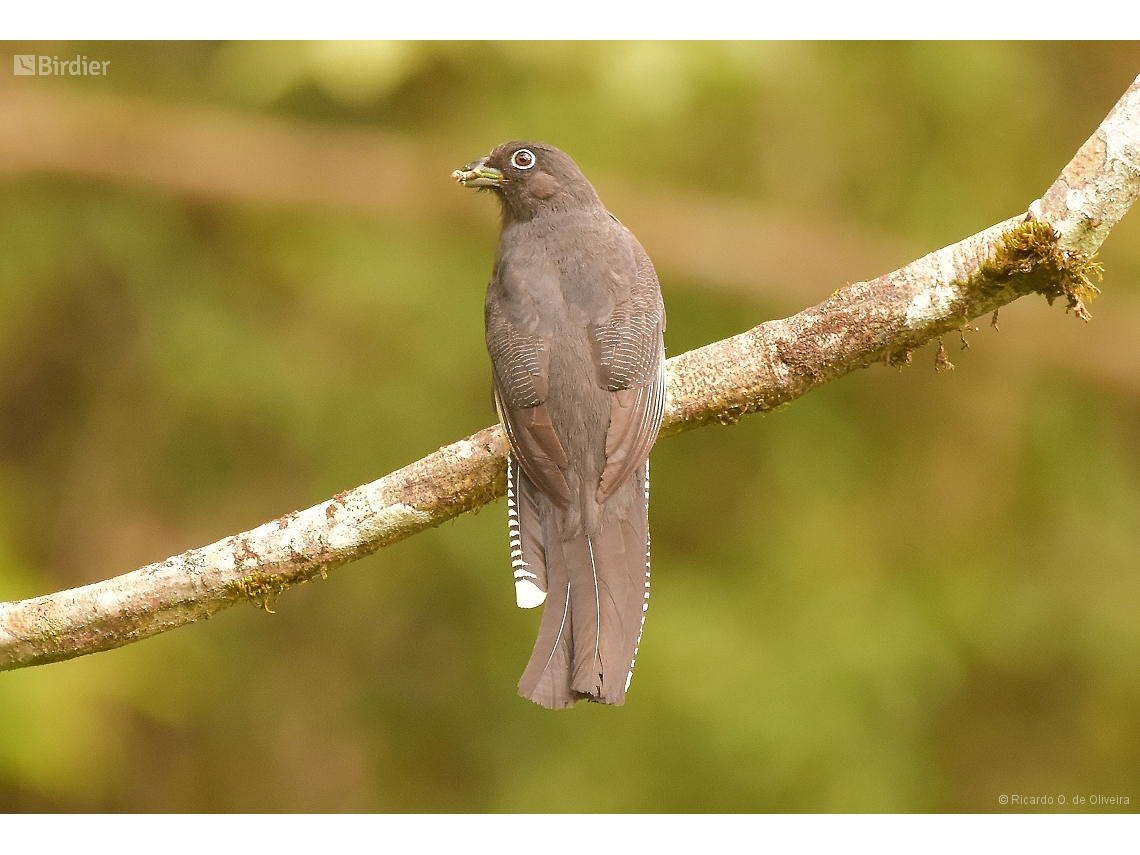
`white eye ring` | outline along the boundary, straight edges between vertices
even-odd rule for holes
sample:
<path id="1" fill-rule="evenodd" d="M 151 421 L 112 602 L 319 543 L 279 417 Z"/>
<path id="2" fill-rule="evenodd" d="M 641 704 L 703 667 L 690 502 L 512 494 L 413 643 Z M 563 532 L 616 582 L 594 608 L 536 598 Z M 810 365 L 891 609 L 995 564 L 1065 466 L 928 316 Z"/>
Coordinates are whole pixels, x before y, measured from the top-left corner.
<path id="1" fill-rule="evenodd" d="M 526 170 L 530 169 L 536 164 L 537 160 L 533 152 L 524 148 L 516 151 L 511 158 L 511 164 L 515 167 L 521 170 Z M 529 157 L 529 162 L 520 163 L 520 156 L 524 156 Z"/>

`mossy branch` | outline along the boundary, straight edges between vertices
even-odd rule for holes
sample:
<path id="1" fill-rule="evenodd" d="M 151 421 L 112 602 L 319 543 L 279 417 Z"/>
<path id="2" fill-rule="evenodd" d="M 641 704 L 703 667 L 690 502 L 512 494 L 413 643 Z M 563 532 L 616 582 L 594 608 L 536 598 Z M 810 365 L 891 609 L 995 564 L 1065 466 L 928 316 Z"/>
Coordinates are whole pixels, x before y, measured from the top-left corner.
<path id="1" fill-rule="evenodd" d="M 821 304 L 669 360 L 668 404 L 662 436 L 711 423 L 731 423 L 748 413 L 775 408 L 834 378 L 870 364 L 908 362 L 914 349 L 1026 295 L 1038 292 L 1051 302 L 1063 297 L 1069 309 L 1084 319 L 1100 272 L 1094 253 L 1140 194 L 1140 77 L 1047 191 L 1027 212 L 876 279 L 847 286 Z M 498 425 L 453 444 L 383 478 L 246 532 L 106 581 L 45 596 L 0 605 L 0 671 L 47 663 L 118 647 L 209 616 L 238 602 L 251 601 L 268 609 L 283 590 L 489 502 L 504 494 L 506 441 Z"/>

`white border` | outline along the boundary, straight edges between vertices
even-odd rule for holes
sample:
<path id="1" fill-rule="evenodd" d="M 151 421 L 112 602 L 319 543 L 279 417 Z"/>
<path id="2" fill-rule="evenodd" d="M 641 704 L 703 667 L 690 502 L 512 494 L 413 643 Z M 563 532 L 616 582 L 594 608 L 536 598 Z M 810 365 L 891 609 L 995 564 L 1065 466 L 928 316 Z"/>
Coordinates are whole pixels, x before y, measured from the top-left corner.
<path id="1" fill-rule="evenodd" d="M 617 0 L 555 0 L 526 4 L 527 15 L 510 15 L 512 3 L 478 3 L 443 0 L 362 3 L 357 0 L 276 0 L 201 0 L 192 4 L 137 3 L 120 0 L 12 0 L 4 9 L 5 39 L 296 39 L 379 38 L 402 39 L 484 39 L 488 38 L 561 39 L 953 39 L 1134 38 L 1140 35 L 1140 17 L 1135 14 L 1132 0 L 1091 0 L 1076 7 L 1053 0 L 1039 0 L 1030 6 L 1015 0 L 956 0 L 952 3 L 903 3 L 891 0 L 780 2 L 764 3 L 735 0 L 704 0 L 700 4 Z"/>

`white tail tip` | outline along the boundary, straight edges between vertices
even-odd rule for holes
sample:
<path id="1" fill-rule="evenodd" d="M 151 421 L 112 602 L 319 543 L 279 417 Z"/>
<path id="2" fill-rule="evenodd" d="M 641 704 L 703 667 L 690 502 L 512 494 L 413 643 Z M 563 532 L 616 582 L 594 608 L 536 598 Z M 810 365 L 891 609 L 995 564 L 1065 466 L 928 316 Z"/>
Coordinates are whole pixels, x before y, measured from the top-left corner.
<path id="1" fill-rule="evenodd" d="M 544 603 L 547 595 L 536 585 L 528 580 L 523 579 L 515 582 L 516 592 L 516 601 L 519 608 L 534 608 Z"/>

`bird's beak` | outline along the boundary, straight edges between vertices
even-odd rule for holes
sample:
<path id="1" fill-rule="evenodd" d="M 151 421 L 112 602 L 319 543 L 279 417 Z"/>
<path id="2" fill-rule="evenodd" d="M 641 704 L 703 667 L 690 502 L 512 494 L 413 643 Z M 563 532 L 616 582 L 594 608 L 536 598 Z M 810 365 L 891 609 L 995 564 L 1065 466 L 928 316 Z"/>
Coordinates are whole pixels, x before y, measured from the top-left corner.
<path id="1" fill-rule="evenodd" d="M 455 170 L 452 175 L 458 182 L 467 187 L 496 187 L 501 185 L 505 180 L 503 173 L 499 170 L 486 165 L 487 157 L 483 157 L 470 163 L 462 169 Z"/>

